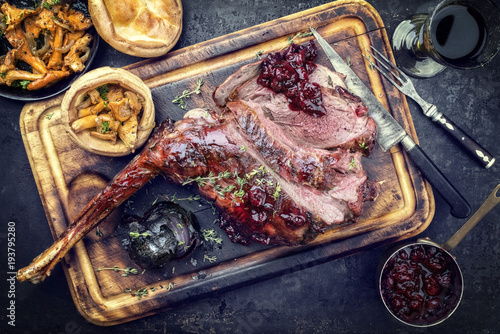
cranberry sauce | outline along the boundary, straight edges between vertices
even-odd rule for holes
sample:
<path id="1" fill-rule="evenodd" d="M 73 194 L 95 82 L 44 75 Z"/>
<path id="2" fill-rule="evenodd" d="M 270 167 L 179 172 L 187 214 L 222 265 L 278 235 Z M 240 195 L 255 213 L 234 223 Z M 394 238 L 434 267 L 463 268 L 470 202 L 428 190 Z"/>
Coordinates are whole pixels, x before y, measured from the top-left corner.
<path id="1" fill-rule="evenodd" d="M 278 52 L 269 54 L 262 62 L 262 69 L 258 79 L 258 83 L 265 87 L 268 87 L 277 93 L 281 93 L 286 94 L 291 110 L 302 110 L 307 113 L 317 116 L 321 116 L 326 113 L 324 107 L 322 98 L 321 87 L 316 83 L 309 81 L 309 75 L 315 70 L 316 66 L 314 62 L 317 56 L 317 50 L 314 43 L 310 42 L 304 45 L 291 44 L 283 53 Z"/>
<path id="2" fill-rule="evenodd" d="M 381 292 L 385 303 L 394 315 L 406 323 L 418 326 L 424 326 L 434 324 L 447 317 L 454 309 L 460 300 L 462 284 L 459 269 L 449 255 L 438 248 L 431 245 L 418 244 L 405 247 L 392 256 L 388 261 L 382 273 L 381 282 Z"/>

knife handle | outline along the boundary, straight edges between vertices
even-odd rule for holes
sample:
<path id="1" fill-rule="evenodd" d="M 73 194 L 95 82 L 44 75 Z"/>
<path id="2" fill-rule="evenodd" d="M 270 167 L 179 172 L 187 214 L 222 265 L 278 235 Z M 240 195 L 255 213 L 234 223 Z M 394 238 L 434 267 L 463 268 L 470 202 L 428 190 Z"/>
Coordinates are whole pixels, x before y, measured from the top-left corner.
<path id="1" fill-rule="evenodd" d="M 441 126 L 456 142 L 462 146 L 464 150 L 477 160 L 483 167 L 488 168 L 492 166 L 496 159 L 485 149 L 478 143 L 446 116 L 441 113 L 432 119 Z"/>
<path id="2" fill-rule="evenodd" d="M 407 135 L 401 142 L 408 154 L 424 176 L 435 189 L 451 207 L 451 213 L 454 217 L 461 218 L 467 218 L 471 213 L 471 208 L 467 201 L 446 178 L 439 169 L 418 145 Z"/>

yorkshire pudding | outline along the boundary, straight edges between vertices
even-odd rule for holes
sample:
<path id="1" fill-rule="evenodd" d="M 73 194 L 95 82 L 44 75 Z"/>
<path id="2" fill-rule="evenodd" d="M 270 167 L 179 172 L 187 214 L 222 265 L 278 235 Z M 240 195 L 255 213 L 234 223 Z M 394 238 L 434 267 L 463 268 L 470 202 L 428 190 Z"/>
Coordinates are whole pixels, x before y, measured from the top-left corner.
<path id="1" fill-rule="evenodd" d="M 72 141 L 85 150 L 98 154 L 113 157 L 122 156 L 132 153 L 146 142 L 155 125 L 155 111 L 150 89 L 145 84 L 138 76 L 124 69 L 107 67 L 101 67 L 87 73 L 74 82 L 70 89 L 65 93 L 61 106 L 61 116 L 65 130 L 69 134 Z"/>
<path id="2" fill-rule="evenodd" d="M 88 7 L 95 27 L 100 36 L 114 48 L 121 52 L 138 57 L 157 57 L 165 54 L 175 45 L 179 38 L 182 30 L 182 17 L 183 13 L 181 0 L 88 0 Z"/>

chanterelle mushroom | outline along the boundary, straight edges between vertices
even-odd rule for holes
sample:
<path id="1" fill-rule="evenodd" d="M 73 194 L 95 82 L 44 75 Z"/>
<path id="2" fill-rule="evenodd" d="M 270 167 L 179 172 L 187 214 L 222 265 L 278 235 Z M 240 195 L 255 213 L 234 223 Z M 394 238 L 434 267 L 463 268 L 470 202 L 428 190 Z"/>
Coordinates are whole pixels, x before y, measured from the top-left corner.
<path id="1" fill-rule="evenodd" d="M 90 44 L 94 38 L 89 34 L 85 34 L 85 29 L 92 27 L 92 21 L 82 13 L 70 8 L 68 4 L 61 5 L 58 1 L 51 2 L 41 1 L 35 10 L 18 8 L 8 3 L 2 3 L 0 7 L 0 34 L 4 34 L 6 38 L 13 48 L 0 61 L 0 71 L 1 77 L 0 84 L 11 85 L 18 81 L 22 81 L 20 86 L 25 89 L 36 90 L 47 86 L 68 76 L 72 73 L 78 73 L 83 71 L 90 54 Z M 25 73 L 27 71 L 8 72 L 16 70 L 18 61 L 22 61 L 32 67 L 32 74 Z"/>

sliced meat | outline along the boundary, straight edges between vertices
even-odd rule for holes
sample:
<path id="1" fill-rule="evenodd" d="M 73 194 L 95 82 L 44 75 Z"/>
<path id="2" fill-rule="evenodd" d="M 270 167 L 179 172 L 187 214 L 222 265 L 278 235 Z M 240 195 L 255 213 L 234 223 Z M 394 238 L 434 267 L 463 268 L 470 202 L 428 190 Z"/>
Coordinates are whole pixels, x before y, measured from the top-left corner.
<path id="1" fill-rule="evenodd" d="M 244 66 L 217 88 L 214 94 L 214 99 L 219 106 L 225 106 L 228 101 L 249 101 L 259 104 L 264 111 L 267 117 L 284 129 L 288 136 L 298 144 L 324 149 L 337 148 L 353 149 L 363 152 L 369 152 L 373 147 L 376 131 L 376 125 L 372 118 L 367 116 L 368 109 L 359 99 L 347 91 L 343 76 L 321 65 L 317 65 L 315 70 L 309 76 L 309 80 L 318 84 L 322 87 L 323 102 L 326 110 L 326 115 L 319 117 L 290 108 L 288 99 L 283 93 L 276 93 L 271 89 L 258 83 L 258 78 L 261 62 L 258 62 Z"/>
<path id="2" fill-rule="evenodd" d="M 247 244 L 252 241 L 266 244 L 295 245 L 309 242 L 332 225 L 355 221 L 362 212 L 364 201 L 376 198 L 380 185 L 368 180 L 362 165 L 362 156 L 369 154 L 374 141 L 376 128 L 361 101 L 346 90 L 341 77 L 325 68 L 311 65 L 311 49 L 294 48 L 300 51 L 300 55 L 286 55 L 305 60 L 306 68 L 300 69 L 302 78 L 309 76 L 321 90 L 326 115 L 320 117 L 292 110 L 284 95 L 263 87 L 256 81 L 260 67 L 259 63 L 247 65 L 231 77 L 214 92 L 214 99 L 221 109 L 215 113 L 200 109 L 191 110 L 179 122 L 165 121 L 156 130 L 144 148 L 82 211 L 55 243 L 26 267 L 18 271 L 17 278 L 21 281 L 41 282 L 50 273 L 55 265 L 87 232 L 91 230 L 113 210 L 154 177 L 162 173 L 169 182 L 196 187 L 202 196 L 214 203 L 221 213 L 221 225 L 232 241 Z"/>

